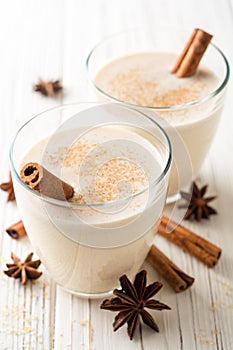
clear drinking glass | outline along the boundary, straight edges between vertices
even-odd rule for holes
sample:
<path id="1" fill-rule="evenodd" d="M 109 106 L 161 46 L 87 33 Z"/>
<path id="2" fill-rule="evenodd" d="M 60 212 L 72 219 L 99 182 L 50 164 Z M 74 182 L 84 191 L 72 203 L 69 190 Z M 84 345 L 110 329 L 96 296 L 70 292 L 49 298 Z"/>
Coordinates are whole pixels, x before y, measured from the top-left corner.
<path id="1" fill-rule="evenodd" d="M 90 53 L 87 59 L 86 66 L 89 79 L 97 94 L 99 100 L 119 102 L 127 106 L 138 109 L 157 121 L 166 131 L 172 143 L 173 151 L 173 164 L 170 177 L 168 202 L 176 200 L 179 196 L 180 190 L 190 185 L 191 181 L 196 177 L 199 171 L 212 142 L 217 129 L 224 100 L 227 83 L 229 79 L 229 65 L 227 60 L 223 53 L 215 44 L 211 43 L 204 55 L 201 63 L 215 74 L 218 79 L 218 85 L 207 95 L 197 100 L 191 100 L 184 104 L 163 106 L 154 106 L 131 103 L 123 99 L 119 99 L 105 91 L 96 81 L 96 77 L 103 68 L 111 62 L 122 57 L 134 54 L 149 52 L 153 52 L 174 53 L 178 55 L 182 49 L 190 34 L 189 31 L 181 32 L 169 27 L 161 28 L 156 25 L 151 29 L 147 28 L 130 30 L 112 36 L 104 40 L 95 47 Z M 185 122 L 182 120 L 185 115 Z M 140 70 L 140 63 L 138 67 Z"/>
<path id="2" fill-rule="evenodd" d="M 156 122 L 139 111 L 117 104 L 79 103 L 81 104 L 67 105 L 48 110 L 36 116 L 23 125 L 16 135 L 10 150 L 10 160 L 17 203 L 24 224 L 33 247 L 53 279 L 66 290 L 84 297 L 101 297 L 109 293 L 118 286 L 118 278 L 125 273 L 131 277 L 137 272 L 145 259 L 155 235 L 165 203 L 171 162 L 171 145 L 166 133 Z M 20 178 L 20 170 L 27 161 L 37 162 L 61 178 L 73 185 L 72 180 L 78 181 L 80 193 L 86 193 L 85 202 L 65 201 L 50 198 L 28 187 Z M 123 165 L 132 166 L 134 178 L 129 181 L 124 176 L 117 184 L 118 193 L 127 193 L 127 195 L 118 195 L 112 200 L 103 201 L 103 197 L 107 194 L 112 177 L 117 181 Z M 106 134 L 83 158 L 78 172 L 73 180 L 64 164 L 68 162 L 75 168 L 84 147 L 84 140 L 91 140 L 102 133 Z M 111 172 L 108 181 L 102 181 L 104 174 L 100 172 L 112 162 L 120 162 L 116 172 Z M 132 185 L 137 185 L 142 176 L 144 185 L 138 192 Z M 77 145 L 82 147 L 70 157 L 70 150 L 76 150 Z"/>

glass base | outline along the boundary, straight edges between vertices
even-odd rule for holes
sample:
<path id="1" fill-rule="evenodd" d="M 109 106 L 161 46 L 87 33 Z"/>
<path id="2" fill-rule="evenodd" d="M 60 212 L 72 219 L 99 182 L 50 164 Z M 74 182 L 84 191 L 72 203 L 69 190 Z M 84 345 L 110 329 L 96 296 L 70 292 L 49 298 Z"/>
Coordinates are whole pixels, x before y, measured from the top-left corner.
<path id="1" fill-rule="evenodd" d="M 166 202 L 166 204 L 170 204 L 175 202 L 178 201 L 181 197 L 180 193 L 178 193 L 167 197 Z"/>
<path id="2" fill-rule="evenodd" d="M 70 289 L 64 287 L 58 284 L 59 286 L 60 287 L 67 292 L 72 294 L 72 295 L 76 296 L 80 298 L 87 299 L 101 299 L 111 297 L 113 296 L 113 290 L 105 292 L 99 293 L 87 293 L 77 292 Z"/>

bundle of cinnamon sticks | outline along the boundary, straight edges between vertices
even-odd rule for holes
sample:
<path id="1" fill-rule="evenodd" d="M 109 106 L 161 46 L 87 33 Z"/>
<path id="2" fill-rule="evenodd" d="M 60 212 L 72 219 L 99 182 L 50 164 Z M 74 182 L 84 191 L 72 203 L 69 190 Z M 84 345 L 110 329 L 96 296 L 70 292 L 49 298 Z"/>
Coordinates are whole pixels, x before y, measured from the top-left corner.
<path id="1" fill-rule="evenodd" d="M 220 258 L 222 250 L 217 246 L 184 227 L 164 216 L 163 215 L 158 229 L 158 233 L 181 248 L 201 261 L 209 267 L 214 267 Z M 146 259 L 157 271 L 162 277 L 164 277 L 171 286 L 177 293 L 185 290 L 193 284 L 194 278 L 188 275 L 184 272 L 162 253 L 158 248 L 153 245 Z"/>

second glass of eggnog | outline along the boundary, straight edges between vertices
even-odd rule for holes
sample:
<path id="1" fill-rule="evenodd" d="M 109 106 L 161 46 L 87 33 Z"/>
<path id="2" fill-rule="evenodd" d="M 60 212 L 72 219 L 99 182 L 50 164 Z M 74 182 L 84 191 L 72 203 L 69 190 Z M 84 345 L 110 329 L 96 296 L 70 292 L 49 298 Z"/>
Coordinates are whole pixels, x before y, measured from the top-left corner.
<path id="1" fill-rule="evenodd" d="M 217 46 L 211 43 L 207 49 L 195 74 L 188 78 L 177 78 L 170 70 L 188 37 L 189 32 L 180 33 L 170 28 L 157 29 L 156 24 L 154 28 L 131 30 L 113 36 L 103 41 L 92 50 L 87 59 L 87 69 L 89 78 L 99 98 L 103 100 L 108 100 L 119 102 L 142 111 L 156 120 L 164 127 L 169 136 L 172 143 L 174 160 L 169 183 L 169 200 L 173 201 L 178 198 L 179 191 L 189 185 L 198 173 L 212 142 L 218 126 L 227 84 L 229 77 L 229 66 L 226 58 Z"/>
<path id="2" fill-rule="evenodd" d="M 110 292 L 117 287 L 120 275 L 126 274 L 131 278 L 138 272 L 150 249 L 160 220 L 166 199 L 171 159 L 171 146 L 167 135 L 157 123 L 140 112 L 118 104 L 97 104 L 82 103 L 74 105 L 62 106 L 45 112 L 35 117 L 25 124 L 18 132 L 11 148 L 10 157 L 15 193 L 21 216 L 34 249 L 55 281 L 64 288 L 80 296 L 89 297 L 100 297 Z M 73 197 L 66 201 L 49 197 L 30 188 L 21 178 L 23 166 L 35 162 L 73 187 L 74 191 Z M 30 165 L 23 175 L 30 176 L 35 169 Z M 56 185 L 51 181 L 50 188 Z"/>

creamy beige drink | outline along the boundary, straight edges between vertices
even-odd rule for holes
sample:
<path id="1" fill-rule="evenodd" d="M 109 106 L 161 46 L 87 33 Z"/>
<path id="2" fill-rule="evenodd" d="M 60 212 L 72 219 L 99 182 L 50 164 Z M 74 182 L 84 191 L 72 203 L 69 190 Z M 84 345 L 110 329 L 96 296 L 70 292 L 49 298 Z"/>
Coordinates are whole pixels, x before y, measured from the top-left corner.
<path id="1" fill-rule="evenodd" d="M 165 201 L 167 184 L 168 180 L 166 176 L 160 179 L 166 161 L 161 153 L 161 141 L 157 141 L 143 129 L 125 125 L 114 125 L 64 131 L 42 140 L 27 151 L 20 163 L 20 169 L 26 162 L 38 162 L 51 172 L 73 186 L 75 191 L 74 197 L 68 202 L 41 200 L 38 195 L 31 190 L 25 189 L 20 182 L 14 180 L 18 206 L 27 231 L 35 250 L 56 282 L 74 293 L 92 296 L 108 292 L 118 286 L 118 278 L 125 273 L 131 277 L 136 273 L 144 261 L 152 243 L 162 212 Z"/>
<path id="2" fill-rule="evenodd" d="M 98 87 L 110 96 L 122 101 L 141 106 L 152 107 L 166 107 L 185 104 L 199 99 L 207 95 L 217 87 L 219 82 L 215 74 L 205 67 L 200 67 L 194 76 L 184 79 L 178 79 L 175 74 L 170 74 L 169 70 L 176 59 L 176 55 L 172 54 L 155 52 L 148 52 L 146 53 L 140 53 L 122 57 L 109 63 L 100 70 L 96 77 L 95 82 Z M 199 119 L 201 115 L 188 115 L 184 113 L 181 115 L 166 115 L 167 120 L 174 124 L 178 124 L 185 123 Z"/>
<path id="3" fill-rule="evenodd" d="M 105 97 L 114 99 L 138 107 L 148 115 L 156 119 L 161 118 L 164 127 L 173 143 L 175 163 L 172 170 L 169 187 L 169 195 L 173 195 L 178 192 L 180 188 L 190 183 L 192 178 L 196 176 L 203 162 L 205 156 L 209 148 L 218 125 L 222 104 L 221 95 L 218 101 L 210 99 L 205 100 L 201 103 L 188 106 L 189 103 L 203 99 L 217 89 L 220 83 L 220 79 L 210 70 L 201 64 L 193 77 L 179 79 L 175 75 L 170 73 L 170 68 L 174 63 L 176 59 L 176 55 L 162 52 L 144 52 L 121 57 L 110 62 L 100 69 L 94 79 L 94 83 L 98 91 Z M 188 157 L 183 155 L 186 147 Z M 177 174 L 175 166 L 179 169 Z"/>

